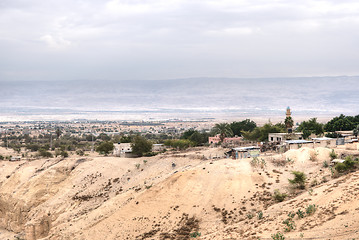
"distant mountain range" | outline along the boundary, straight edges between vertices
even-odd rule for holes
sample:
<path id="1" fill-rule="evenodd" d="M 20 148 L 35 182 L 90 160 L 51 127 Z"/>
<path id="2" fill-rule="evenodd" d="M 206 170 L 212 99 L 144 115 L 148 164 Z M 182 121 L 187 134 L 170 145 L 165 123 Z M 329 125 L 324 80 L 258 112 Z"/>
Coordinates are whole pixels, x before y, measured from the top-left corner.
<path id="1" fill-rule="evenodd" d="M 162 80 L 100 81 L 85 80 L 73 81 L 42 81 L 30 82 L 26 81 L 8 82 L 0 82 L 0 113 L 1 117 L 35 115 L 48 116 L 75 115 L 96 116 L 104 114 L 126 118 L 126 115 L 149 116 L 158 114 L 162 116 L 191 115 L 203 115 L 203 117 L 209 117 L 218 113 L 225 114 L 241 114 L 245 116 L 282 113 L 288 105 L 299 114 L 335 115 L 339 113 L 350 114 L 359 114 L 359 77 L 346 77 L 273 78 L 242 79 L 228 78 L 206 78 Z"/>

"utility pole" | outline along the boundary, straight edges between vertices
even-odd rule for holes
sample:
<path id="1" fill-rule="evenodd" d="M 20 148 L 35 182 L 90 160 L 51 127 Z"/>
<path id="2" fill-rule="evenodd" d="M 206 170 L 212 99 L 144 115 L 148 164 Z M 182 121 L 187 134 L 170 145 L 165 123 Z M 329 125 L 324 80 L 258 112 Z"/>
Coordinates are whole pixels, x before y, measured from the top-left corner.
<path id="1" fill-rule="evenodd" d="M 52 150 L 52 132 L 50 132 L 50 150 Z"/>
<path id="2" fill-rule="evenodd" d="M 5 130 L 6 140 L 7 145 L 6 149 L 8 149 L 8 144 L 9 146 L 8 142 L 8 138 L 7 129 Z"/>
<path id="3" fill-rule="evenodd" d="M 91 131 L 92 141 L 92 147 L 91 152 L 94 152 L 94 137 L 92 132 Z"/>

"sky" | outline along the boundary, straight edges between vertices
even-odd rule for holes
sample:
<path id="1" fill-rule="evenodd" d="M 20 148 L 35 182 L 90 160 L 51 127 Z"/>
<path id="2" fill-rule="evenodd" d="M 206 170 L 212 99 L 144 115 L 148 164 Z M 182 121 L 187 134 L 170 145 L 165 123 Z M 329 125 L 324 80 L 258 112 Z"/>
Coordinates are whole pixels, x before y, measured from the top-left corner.
<path id="1" fill-rule="evenodd" d="M 180 78 L 211 77 L 245 78 L 250 77 L 281 77 L 359 75 L 359 1 L 351 0 L 220 0 L 55 0 L 0 0 L 0 81 L 103 80 L 154 80 Z"/>

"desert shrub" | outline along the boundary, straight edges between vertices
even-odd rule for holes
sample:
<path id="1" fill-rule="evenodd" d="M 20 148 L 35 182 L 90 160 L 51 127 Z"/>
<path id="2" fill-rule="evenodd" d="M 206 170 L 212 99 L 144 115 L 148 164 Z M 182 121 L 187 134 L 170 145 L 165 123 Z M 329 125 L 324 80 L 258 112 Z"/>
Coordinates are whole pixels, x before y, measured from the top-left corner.
<path id="1" fill-rule="evenodd" d="M 283 220 L 283 224 L 285 224 L 286 225 L 284 230 L 285 232 L 289 232 L 293 230 L 295 230 L 296 226 L 295 227 L 295 223 L 292 218 L 290 218 L 286 219 L 284 222 Z"/>
<path id="2" fill-rule="evenodd" d="M 315 152 L 310 152 L 309 156 L 310 154 L 309 159 L 311 161 L 316 161 L 317 159 L 317 157 L 318 153 L 314 151 Z"/>
<path id="3" fill-rule="evenodd" d="M 316 178 L 314 179 L 313 180 L 310 184 L 311 187 L 313 187 L 319 184 L 317 179 Z"/>
<path id="4" fill-rule="evenodd" d="M 196 232 L 191 233 L 190 236 L 192 238 L 196 238 L 201 236 L 201 233 L 196 231 Z"/>
<path id="5" fill-rule="evenodd" d="M 356 163 L 357 163 L 357 162 L 353 160 L 352 156 L 347 156 L 345 159 L 344 163 L 346 166 L 348 170 L 350 170 L 354 168 Z"/>
<path id="6" fill-rule="evenodd" d="M 301 211 L 301 209 L 298 209 L 298 211 L 296 213 L 299 219 L 302 218 L 306 217 L 305 216 L 305 212 Z"/>
<path id="7" fill-rule="evenodd" d="M 295 217 L 295 213 L 291 212 L 289 212 L 288 215 L 289 218 L 292 219 Z"/>
<path id="8" fill-rule="evenodd" d="M 135 164 L 135 166 L 138 170 L 140 168 L 140 164 Z"/>
<path id="9" fill-rule="evenodd" d="M 47 158 L 52 158 L 53 157 L 52 153 L 49 152 L 44 149 L 41 149 L 37 152 L 39 152 L 39 156 Z"/>
<path id="10" fill-rule="evenodd" d="M 270 235 L 272 236 L 270 237 L 274 240 L 285 240 L 285 238 L 283 234 L 279 232 L 275 234 Z"/>
<path id="11" fill-rule="evenodd" d="M 335 152 L 333 148 L 331 152 L 329 155 L 331 159 L 332 160 L 337 158 L 338 156 Z"/>
<path id="12" fill-rule="evenodd" d="M 309 191 L 308 192 L 311 197 L 313 194 L 313 189 L 311 188 L 307 190 Z"/>
<path id="13" fill-rule="evenodd" d="M 83 156 L 84 155 L 84 151 L 80 149 L 76 151 L 76 154 L 80 156 Z"/>
<path id="14" fill-rule="evenodd" d="M 288 158 L 287 159 L 283 158 L 281 159 L 274 159 L 272 160 L 272 164 L 276 167 L 282 167 L 287 165 L 285 164 L 292 163 L 292 159 Z"/>
<path id="15" fill-rule="evenodd" d="M 340 173 L 345 172 L 347 169 L 346 165 L 343 163 L 337 163 L 334 168 L 335 168 L 336 171 Z"/>
<path id="16" fill-rule="evenodd" d="M 293 186 L 300 189 L 304 189 L 305 188 L 305 184 L 306 176 L 303 172 L 296 171 L 292 171 L 293 176 L 294 174 L 294 179 L 288 179 L 289 183 Z"/>
<path id="17" fill-rule="evenodd" d="M 329 166 L 328 162 L 326 161 L 323 162 L 323 167 L 326 168 L 330 167 Z"/>
<path id="18" fill-rule="evenodd" d="M 155 156 L 159 154 L 159 152 L 146 152 L 148 153 L 143 153 L 143 156 L 148 157 L 150 157 Z"/>
<path id="19" fill-rule="evenodd" d="M 314 205 L 308 205 L 306 209 L 306 213 L 307 215 L 311 215 L 315 213 L 317 209 L 317 205 L 313 204 Z"/>
<path id="20" fill-rule="evenodd" d="M 334 168 L 337 172 L 341 173 L 352 170 L 353 169 L 354 169 L 357 162 L 353 160 L 351 156 L 348 156 L 344 159 L 346 160 L 342 163 L 337 163 Z"/>
<path id="21" fill-rule="evenodd" d="M 285 193 L 280 193 L 280 192 L 277 188 L 274 192 L 274 196 L 273 196 L 276 201 L 280 202 L 284 201 L 287 196 L 287 194 Z"/>
<path id="22" fill-rule="evenodd" d="M 260 211 L 258 213 L 258 218 L 259 220 L 263 219 L 263 213 L 264 212 Z"/>
<path id="23" fill-rule="evenodd" d="M 2 155 L 0 155 L 0 160 L 3 160 L 4 158 L 4 156 Z"/>
<path id="24" fill-rule="evenodd" d="M 251 219 L 255 216 L 251 213 L 248 213 L 247 216 L 248 219 Z"/>
<path id="25" fill-rule="evenodd" d="M 267 164 L 265 160 L 266 159 L 261 158 L 260 165 L 260 166 L 262 169 L 266 168 Z"/>
<path id="26" fill-rule="evenodd" d="M 258 157 L 253 157 L 253 158 L 250 163 L 252 167 L 257 167 L 259 165 L 259 161 Z"/>
<path id="27" fill-rule="evenodd" d="M 61 151 L 60 155 L 65 158 L 67 158 L 69 155 L 67 151 Z"/>

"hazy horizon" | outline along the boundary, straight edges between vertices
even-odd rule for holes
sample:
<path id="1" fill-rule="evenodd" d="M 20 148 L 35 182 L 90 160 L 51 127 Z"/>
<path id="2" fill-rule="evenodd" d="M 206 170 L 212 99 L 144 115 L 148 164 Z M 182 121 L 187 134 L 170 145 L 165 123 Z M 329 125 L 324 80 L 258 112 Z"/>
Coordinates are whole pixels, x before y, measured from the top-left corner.
<path id="1" fill-rule="evenodd" d="M 357 83 L 359 77 L 313 77 L 311 78 L 279 78 L 235 79 L 227 78 L 183 79 L 163 81 L 154 80 L 130 81 L 60 81 L 2 82 L 3 86 L 0 90 L 0 99 L 2 103 L 0 107 L 0 119 L 40 119 L 55 120 L 80 118 L 110 120 L 169 119 L 173 118 L 192 119 L 211 118 L 222 119 L 245 118 L 249 117 L 262 118 L 281 118 L 287 105 L 291 107 L 295 116 L 326 118 L 340 114 L 355 115 L 359 113 L 359 109 L 357 105 L 359 101 L 359 87 Z"/>

